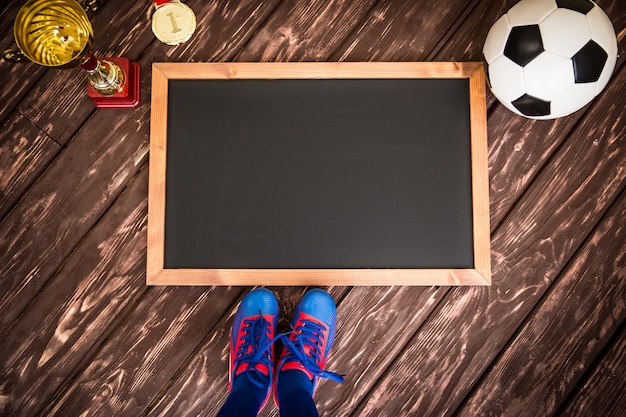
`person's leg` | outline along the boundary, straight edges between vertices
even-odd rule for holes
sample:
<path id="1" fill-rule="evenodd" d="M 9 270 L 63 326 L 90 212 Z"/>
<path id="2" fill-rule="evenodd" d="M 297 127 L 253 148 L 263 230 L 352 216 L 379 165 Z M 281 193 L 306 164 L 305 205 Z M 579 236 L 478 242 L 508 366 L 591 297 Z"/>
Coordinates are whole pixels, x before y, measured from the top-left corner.
<path id="1" fill-rule="evenodd" d="M 219 411 L 216 417 L 256 417 L 261 407 L 257 397 L 246 390 L 240 390 L 236 391 L 231 391 L 228 396 L 224 404 Z"/>
<path id="2" fill-rule="evenodd" d="M 319 417 L 316 405 L 313 399 L 313 393 L 314 389 L 313 382 L 306 373 L 296 370 L 288 370 L 280 373 L 280 377 L 277 384 L 276 393 L 277 402 L 279 405 L 281 417 Z"/>
<path id="3" fill-rule="evenodd" d="M 341 383 L 344 379 L 338 374 L 324 371 L 330 349 L 334 341 L 336 324 L 336 308 L 332 297 L 325 291 L 317 289 L 307 292 L 297 305 L 292 323 L 293 330 L 289 335 L 282 338 L 285 348 L 277 367 L 277 375 L 275 385 L 275 401 L 280 410 L 281 417 L 317 417 L 318 413 L 314 402 L 313 397 L 319 378 L 329 378 Z"/>
<path id="4" fill-rule="evenodd" d="M 262 288 L 258 288 L 249 293 L 242 301 L 235 315 L 230 340 L 230 351 L 229 394 L 226 401 L 218 413 L 217 417 L 255 417 L 267 401 L 272 383 L 274 364 L 274 339 L 276 331 L 278 314 L 278 303 L 272 292 Z"/>

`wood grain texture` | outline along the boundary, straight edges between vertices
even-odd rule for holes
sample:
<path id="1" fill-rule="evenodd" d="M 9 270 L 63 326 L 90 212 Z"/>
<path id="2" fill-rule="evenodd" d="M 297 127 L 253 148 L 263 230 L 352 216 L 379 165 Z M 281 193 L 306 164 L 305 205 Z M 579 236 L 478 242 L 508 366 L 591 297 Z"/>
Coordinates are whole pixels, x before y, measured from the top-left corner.
<path id="1" fill-rule="evenodd" d="M 560 313 L 547 300 L 564 300 L 566 287 L 580 293 L 579 312 L 598 312 L 587 319 L 599 323 L 619 322 L 608 303 L 582 291 L 582 287 L 599 288 L 609 283 L 582 281 L 572 271 L 600 278 L 607 269 L 578 269 L 577 257 L 604 259 L 622 246 L 593 239 L 614 215 L 607 207 L 624 194 L 624 141 L 609 142 L 613 134 L 623 136 L 623 76 L 620 72 L 601 96 L 585 109 L 556 123 L 527 121 L 494 104 L 488 113 L 492 227 L 497 245 L 494 249 L 494 286 L 487 288 L 458 289 L 420 288 L 410 297 L 407 288 L 330 288 L 339 304 L 339 322 L 342 327 L 328 369 L 348 373 L 344 385 L 322 382 L 316 398 L 325 415 L 463 415 L 461 406 L 467 393 L 479 393 L 482 381 L 515 379 L 507 371 L 530 369 L 523 377 L 514 381 L 520 389 L 503 395 L 517 395 L 535 384 L 546 387 L 556 403 L 571 391 L 556 416 L 622 416 L 626 405 L 625 326 L 612 338 L 603 332 L 599 338 L 608 345 L 594 361 L 598 346 L 594 331 L 576 311 L 562 325 L 549 327 Z M 128 385 L 130 376 L 139 381 L 173 355 L 178 345 L 170 341 L 153 341 L 164 349 L 155 352 L 139 335 L 130 335 L 139 345 L 138 354 L 111 347 L 109 335 L 120 341 L 120 329 L 150 329 L 150 335 L 183 334 L 182 326 L 169 331 L 151 319 L 162 314 L 142 304 L 155 298 L 142 297 L 145 235 L 145 196 L 128 190 L 145 187 L 147 119 L 144 111 L 89 110 L 84 117 L 82 86 L 73 86 L 76 96 L 55 102 L 67 109 L 36 108 L 34 94 L 49 93 L 38 81 L 44 74 L 59 90 L 67 88 L 56 77 L 82 81 L 80 70 L 47 70 L 34 64 L 12 65 L 0 61 L 0 120 L 12 141 L 22 135 L 29 141 L 8 160 L 33 157 L 43 145 L 40 134 L 16 119 L 18 104 L 40 127 L 68 145 L 40 173 L 18 181 L 13 192 L 16 200 L 0 224 L 0 416 L 49 415 L 53 409 L 74 410 L 66 393 L 80 393 L 75 400 L 88 408 L 87 393 L 102 401 L 95 387 L 115 387 L 114 398 L 128 400 L 127 415 L 212 415 L 226 395 L 227 352 L 230 306 L 225 308 L 212 330 L 205 327 L 207 318 L 191 314 L 185 324 L 207 335 L 176 368 L 173 363 L 152 383 Z M 150 37 L 150 3 L 135 4 L 109 0 L 121 6 L 104 12 L 129 20 L 116 26 L 97 20 L 96 48 L 115 55 L 132 47 L 142 66 L 142 82 L 150 81 L 150 68 L 153 61 L 213 61 L 274 59 L 307 60 L 309 55 L 320 61 L 431 60 L 480 60 L 480 49 L 490 25 L 514 0 L 499 2 L 470 0 L 427 4 L 406 0 L 379 0 L 362 16 L 341 16 L 339 10 L 354 10 L 349 2 L 315 0 L 306 8 L 304 2 L 273 0 L 188 0 L 198 17 L 197 33 L 189 42 L 172 48 Z M 533 354 L 528 368 L 516 357 L 506 361 L 501 350 L 515 347 L 521 335 L 543 342 L 537 349 L 552 353 L 555 367 Z M 616 27 L 620 50 L 618 68 L 624 67 L 626 12 L 621 0 L 598 0 Z M 0 8 L 0 45 L 10 47 L 12 18 L 23 0 L 8 0 Z M 282 328 L 304 288 L 275 288 L 281 304 Z M 392 341 L 404 317 L 417 327 L 408 341 L 393 347 L 395 354 L 385 357 L 381 349 Z M 329 25 L 296 14 L 281 3 L 325 12 Z M 199 298 L 194 289 L 180 289 L 176 302 L 193 312 Z M 573 345 L 549 346 L 547 334 L 532 332 L 550 327 L 555 341 L 571 340 Z M 270 31 L 283 25 L 307 40 Z M 569 319 L 583 323 L 581 336 L 574 336 Z M 362 360 L 347 369 L 341 366 L 354 355 Z M 371 362 L 370 355 L 384 357 L 384 367 Z M 582 376 L 578 365 L 592 362 L 592 367 Z M 555 351 L 577 353 L 570 362 Z M 149 102 L 149 84 L 143 91 L 142 106 Z M 366 292 L 368 302 L 361 306 L 356 295 Z M 549 381 L 544 381 L 544 369 L 554 369 Z M 623 263 L 612 266 L 623 279 Z M 270 404 L 262 416 L 278 414 Z M 332 26 L 337 38 L 321 32 Z M 131 312 L 136 308 L 146 312 L 145 318 Z M 393 331 L 384 330 L 394 316 Z M 133 44 L 135 36 L 150 42 Z M 610 230 L 623 227 L 618 218 Z M 88 381 L 88 391 L 76 385 Z M 101 412 L 111 416 L 108 403 Z M 125 364 L 116 373 L 114 362 Z M 375 293 L 385 298 L 376 304 Z M 540 313 L 546 307 L 552 318 Z M 149 406 L 138 411 L 150 397 Z"/>
<path id="2" fill-rule="evenodd" d="M 488 164 L 486 90 L 486 82 L 484 69 L 481 63 L 479 68 L 468 78 L 470 95 L 469 99 L 470 113 L 470 122 L 472 173 L 472 208 L 474 259 L 474 269 L 484 278 L 486 284 L 491 284 L 490 220 Z"/>
<path id="3" fill-rule="evenodd" d="M 237 54 L 248 44 L 250 40 L 261 27 L 280 2 L 280 0 L 193 0 L 185 2 L 195 11 L 197 21 L 196 31 L 191 40 L 174 48 L 165 44 L 155 45 L 167 55 L 169 59 L 182 62 L 227 61 L 234 60 Z"/>
<path id="4" fill-rule="evenodd" d="M 366 79 L 463 78 L 473 83 L 471 93 L 475 101 L 470 104 L 480 107 L 480 99 L 484 92 L 484 82 L 483 64 L 479 62 L 400 62 L 396 63 L 382 62 L 359 63 L 353 62 L 289 62 L 253 63 L 249 62 L 215 63 L 180 63 L 156 62 L 152 66 L 160 72 L 154 76 L 159 90 L 154 92 L 159 100 L 166 100 L 167 94 L 166 81 L 170 79 L 210 80 L 257 79 Z M 484 120 L 478 120 L 483 123 L 478 125 L 478 130 L 484 130 Z M 161 118 L 165 116 L 159 113 L 155 115 Z M 158 118 L 159 123 L 165 123 Z"/>
<path id="5" fill-rule="evenodd" d="M 333 416 L 349 415 L 367 395 L 374 386 L 373 381 L 384 375 L 390 365 L 432 312 L 448 290 L 444 287 L 426 288 L 400 287 L 365 287 L 352 289 L 338 308 L 338 322 L 336 339 L 328 364 L 328 369 L 345 374 L 345 382 L 339 385 L 331 381 L 325 381 L 320 384 L 316 397 L 320 415 Z"/>
<path id="6" fill-rule="evenodd" d="M 0 363 L 0 416 L 32 416 L 37 414 L 65 381 L 106 335 L 111 331 L 117 315 L 133 304 L 146 289 L 143 285 L 145 274 L 144 266 L 147 201 L 147 173 L 145 169 L 120 196 L 116 205 L 103 217 L 75 251 L 69 256 L 63 266 L 39 295 L 22 314 L 20 318 L 0 339 L 0 355 L 3 359 Z"/>
<path id="7" fill-rule="evenodd" d="M 482 48 L 490 27 L 484 22 L 494 22 L 518 1 L 514 0 L 507 0 L 502 2 L 484 1 L 473 1 L 462 11 L 466 14 L 460 16 L 455 23 L 429 54 L 427 60 L 440 61 L 483 61 Z M 496 100 L 489 90 L 487 96 L 487 108 L 491 108 Z"/>
<path id="8" fill-rule="evenodd" d="M 150 168 L 149 187 L 149 199 L 147 251 L 147 260 L 146 267 L 148 284 L 152 278 L 160 273 L 164 264 L 164 237 L 166 194 L 165 185 L 167 166 L 167 136 L 168 78 L 160 68 L 158 64 L 153 64 L 151 91 L 152 92 L 151 105 L 150 146 L 149 164 Z"/>
<path id="9" fill-rule="evenodd" d="M 172 416 L 187 417 L 185 416 L 215 415 L 223 403 L 228 393 L 228 371 L 230 327 L 234 311 L 230 310 L 228 316 L 219 321 L 212 331 L 211 335 L 199 351 L 195 354 L 183 373 L 178 376 L 173 384 L 161 398 L 157 398 L 155 402 L 143 415 L 168 417 Z"/>
<path id="10" fill-rule="evenodd" d="M 228 285 L 247 286 L 263 284 L 274 286 L 299 285 L 319 286 L 342 285 L 367 286 L 394 285 L 431 286 L 435 285 L 456 286 L 473 285 L 480 286 L 489 285 L 488 279 L 475 269 L 161 269 L 147 280 L 147 285 L 178 285 L 191 286 Z"/>
<path id="11" fill-rule="evenodd" d="M 149 406 L 155 392 L 159 392 L 177 371 L 179 367 L 198 346 L 219 319 L 224 311 L 231 306 L 242 290 L 233 287 L 193 288 L 154 287 L 149 289 L 122 326 L 109 336 L 87 368 L 80 373 L 50 411 L 49 415 L 65 416 L 76 415 L 94 415 L 137 416 Z"/>
<path id="12" fill-rule="evenodd" d="M 22 199 L 0 225 L 0 328 L 1 334 L 43 286 L 118 195 L 147 159 L 148 141 L 149 106 L 141 105 L 135 110 L 110 109 L 106 112 L 98 112 L 54 161 L 28 192 L 28 198 Z M 148 99 L 148 79 L 144 79 L 143 100 Z"/>
<path id="13" fill-rule="evenodd" d="M 453 27 L 458 19 L 472 2 L 471 0 L 457 0 L 441 2 L 399 2 L 391 0 L 377 2 L 363 22 L 330 57 L 330 61 L 426 61 L 428 57 L 435 48 L 441 38 Z"/>
<path id="14" fill-rule="evenodd" d="M 491 27 L 483 22 L 494 22 L 510 8 L 517 1 L 513 0 L 507 0 L 499 2 L 479 1 L 470 1 L 448 31 L 440 40 L 430 53 L 428 60 L 441 61 L 459 60 L 462 61 L 484 61 L 482 50 L 485 39 L 490 28 Z"/>
<path id="15" fill-rule="evenodd" d="M 575 261 L 562 273 L 510 344 L 502 353 L 458 411 L 462 415 L 496 415 L 500 416 L 541 415 L 553 415 L 583 374 L 626 319 L 626 221 L 626 192 L 621 197 L 605 217 L 576 256 Z M 611 403 L 611 395 L 604 395 L 606 402 Z M 535 358 L 540 358 L 539 364 Z"/>
<path id="16" fill-rule="evenodd" d="M 581 383 L 571 394 L 568 402 L 560 409 L 556 415 L 565 417 L 566 416 L 592 417 L 600 415 L 604 416 L 617 417 L 621 416 L 626 408 L 626 370 L 626 328 L 623 321 L 621 330 L 615 335 L 613 343 L 602 356 L 594 368 L 586 375 Z"/>
<path id="17" fill-rule="evenodd" d="M 554 153 L 576 124 L 579 114 L 572 117 L 538 122 L 514 115 L 503 106 L 498 104 L 488 118 L 490 194 L 491 227 L 493 232 L 500 225 L 514 204 L 539 173 L 544 164 Z M 537 140 L 538 137 L 545 140 Z"/>
<path id="18" fill-rule="evenodd" d="M 625 139 L 626 121 L 620 117 L 626 100 L 621 91 L 623 69 L 599 102 L 606 101 L 594 109 L 568 138 L 557 154 L 544 168 L 493 236 L 492 249 L 494 260 L 492 288 L 456 288 L 451 290 L 408 347 L 399 357 L 388 374 L 361 405 L 357 414 L 368 415 L 383 413 L 397 415 L 449 415 L 459 405 L 469 389 L 490 364 L 518 327 L 531 309 L 558 275 L 602 216 L 606 207 L 626 184 L 626 172 L 622 169 L 626 161 Z M 439 357 L 456 358 L 441 365 Z M 390 402 L 390 398 L 403 398 L 403 401 Z M 416 385 L 429 388 L 415 390 Z M 427 350 L 429 355 L 420 355 Z"/>
<path id="19" fill-rule="evenodd" d="M 344 39 L 366 15 L 375 2 L 374 0 L 357 0 L 353 1 L 339 0 L 331 0 L 324 2 L 314 2 L 303 0 L 287 0 L 281 2 L 261 28 L 254 35 L 243 50 L 236 56 L 235 61 L 315 61 L 326 60 L 333 51 L 340 46 Z"/>
<path id="20" fill-rule="evenodd" d="M 0 131 L 0 219 L 2 219 L 12 207 L 22 196 L 31 184 L 61 150 L 59 145 L 42 132 L 21 114 L 14 112 Z"/>

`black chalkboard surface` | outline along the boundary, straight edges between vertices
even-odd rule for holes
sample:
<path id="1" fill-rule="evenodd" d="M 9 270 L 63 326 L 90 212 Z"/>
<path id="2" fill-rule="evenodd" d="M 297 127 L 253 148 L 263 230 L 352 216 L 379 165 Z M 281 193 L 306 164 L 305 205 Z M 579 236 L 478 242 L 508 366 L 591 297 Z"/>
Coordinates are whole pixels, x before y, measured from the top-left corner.
<path id="1" fill-rule="evenodd" d="M 365 77 L 361 72 L 377 65 L 360 63 L 361 73 L 343 62 L 340 75 L 326 64 L 292 64 L 244 64 L 252 67 L 246 76 L 236 64 L 189 64 L 183 75 L 175 64 L 156 64 L 156 68 L 175 71 L 162 81 L 162 95 L 153 87 L 153 125 L 151 149 L 151 194 L 160 195 L 158 200 L 150 198 L 150 210 L 159 205 L 158 229 L 153 215 L 149 224 L 149 271 L 154 284 L 394 284 L 488 284 L 488 273 L 476 234 L 484 229 L 485 207 L 476 207 L 477 202 L 486 206 L 488 223 L 488 198 L 477 199 L 477 180 L 484 181 L 486 162 L 473 159 L 480 146 L 486 148 L 485 136 L 476 139 L 477 121 L 470 104 L 476 99 L 471 80 L 480 68 L 465 76 L 424 77 L 414 71 L 406 77 L 407 64 L 385 64 Z M 311 69 L 330 72 L 325 76 L 311 75 Z M 402 74 L 394 76 L 393 68 L 404 67 Z M 156 267 L 150 260 L 157 250 Z M 164 114 L 154 115 L 164 106 Z"/>

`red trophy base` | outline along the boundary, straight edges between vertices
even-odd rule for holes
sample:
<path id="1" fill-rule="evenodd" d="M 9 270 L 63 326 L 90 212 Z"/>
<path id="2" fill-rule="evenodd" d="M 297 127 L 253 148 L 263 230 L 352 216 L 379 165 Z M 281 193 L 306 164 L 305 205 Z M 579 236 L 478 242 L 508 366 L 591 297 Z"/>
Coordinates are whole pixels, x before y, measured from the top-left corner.
<path id="1" fill-rule="evenodd" d="M 119 58 L 102 58 L 116 64 L 120 67 L 126 76 L 126 81 L 121 91 L 111 96 L 105 96 L 100 94 L 90 85 L 88 85 L 88 95 L 92 100 L 97 108 L 134 108 L 139 104 L 140 94 L 140 66 L 135 62 L 130 61 L 128 58 Z"/>

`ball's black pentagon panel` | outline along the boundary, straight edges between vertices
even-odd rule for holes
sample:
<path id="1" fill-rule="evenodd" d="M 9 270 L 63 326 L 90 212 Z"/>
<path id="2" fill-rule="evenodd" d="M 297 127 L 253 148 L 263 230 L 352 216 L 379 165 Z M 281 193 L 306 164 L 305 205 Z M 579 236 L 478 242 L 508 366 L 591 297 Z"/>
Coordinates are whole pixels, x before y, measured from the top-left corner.
<path id="1" fill-rule="evenodd" d="M 608 57 L 607 53 L 602 47 L 592 40 L 591 40 L 572 57 L 575 79 L 575 83 L 588 83 L 597 81 L 600 77 Z"/>
<path id="2" fill-rule="evenodd" d="M 564 8 L 582 13 L 582 14 L 586 14 L 595 6 L 592 2 L 588 0 L 556 0 L 557 6 L 561 8 Z"/>
<path id="3" fill-rule="evenodd" d="M 504 51 L 504 55 L 520 66 L 524 66 L 530 62 L 544 51 L 539 25 L 529 25 L 527 26 L 517 26 L 512 28 L 507 40 Z"/>
<path id="4" fill-rule="evenodd" d="M 551 111 L 550 102 L 531 96 L 527 94 L 525 94 L 512 102 L 513 106 L 517 109 L 523 114 L 527 116 L 545 116 L 549 115 Z"/>

